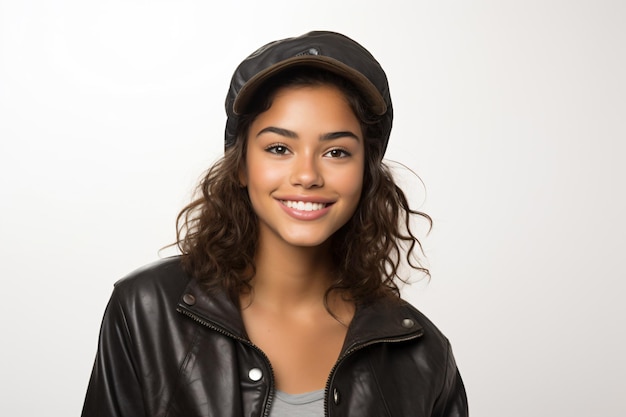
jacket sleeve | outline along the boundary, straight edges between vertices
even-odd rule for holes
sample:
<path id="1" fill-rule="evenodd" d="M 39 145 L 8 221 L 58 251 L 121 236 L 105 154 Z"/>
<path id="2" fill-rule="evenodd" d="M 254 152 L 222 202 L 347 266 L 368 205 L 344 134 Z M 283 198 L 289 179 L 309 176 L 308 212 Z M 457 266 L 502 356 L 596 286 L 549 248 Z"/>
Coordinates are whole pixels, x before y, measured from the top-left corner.
<path id="1" fill-rule="evenodd" d="M 126 316 L 119 299 L 119 289 L 115 288 L 106 308 L 101 327 L 96 357 L 87 391 L 81 417 L 140 417 L 146 415 L 142 398 L 142 391 L 136 369 L 136 362 L 133 351 L 133 342 L 127 326 Z"/>
<path id="2" fill-rule="evenodd" d="M 465 388 L 455 361 L 452 352 L 450 344 L 448 342 L 446 373 L 443 386 L 440 394 L 435 404 L 433 412 L 433 417 L 468 417 L 468 406 Z"/>

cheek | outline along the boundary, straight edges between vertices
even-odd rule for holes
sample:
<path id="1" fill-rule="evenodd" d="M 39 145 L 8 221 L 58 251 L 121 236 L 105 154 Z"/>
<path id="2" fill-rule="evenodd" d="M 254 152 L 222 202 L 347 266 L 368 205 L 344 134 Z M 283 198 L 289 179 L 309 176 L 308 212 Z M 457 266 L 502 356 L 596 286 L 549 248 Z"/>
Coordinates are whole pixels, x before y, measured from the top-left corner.
<path id="1" fill-rule="evenodd" d="M 363 187 L 363 182 L 364 172 L 362 167 L 356 167 L 351 174 L 343 176 L 341 184 L 342 189 L 344 194 L 350 197 L 355 208 L 360 199 Z"/>
<path id="2" fill-rule="evenodd" d="M 279 167 L 268 167 L 267 164 L 261 164 L 252 162 L 247 165 L 247 176 L 248 185 L 253 184 L 260 187 L 268 186 L 283 178 L 284 178 L 284 174 Z"/>
<path id="3" fill-rule="evenodd" d="M 284 180 L 286 174 L 280 165 L 274 164 L 268 164 L 261 158 L 251 158 L 246 162 L 245 176 L 249 194 L 253 197 L 255 195 L 267 194 L 279 186 Z"/>

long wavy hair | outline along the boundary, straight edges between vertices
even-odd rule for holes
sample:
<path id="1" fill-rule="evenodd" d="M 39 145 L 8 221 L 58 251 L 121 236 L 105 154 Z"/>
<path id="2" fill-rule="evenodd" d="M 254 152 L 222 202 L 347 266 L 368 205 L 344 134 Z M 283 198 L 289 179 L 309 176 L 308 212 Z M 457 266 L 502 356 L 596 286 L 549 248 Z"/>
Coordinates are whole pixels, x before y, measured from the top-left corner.
<path id="1" fill-rule="evenodd" d="M 331 251 L 336 269 L 331 284 L 326 293 L 325 302 L 332 291 L 340 291 L 343 296 L 358 304 L 391 294 L 400 297 L 399 282 L 408 282 L 398 274 L 404 258 L 409 266 L 429 276 L 429 271 L 420 262 L 422 251 L 421 243 L 412 231 L 411 220 L 414 215 L 424 219 L 432 226 L 432 220 L 427 214 L 410 208 L 405 194 L 395 182 L 390 169 L 383 161 L 381 118 L 370 113 L 366 101 L 350 82 L 332 73 L 304 67 L 285 71 L 265 82 L 255 95 L 238 125 L 236 142 L 225 150 L 223 157 L 207 170 L 197 189 L 195 199 L 180 212 L 177 218 L 177 244 L 181 252 L 184 269 L 209 291 L 222 288 L 236 301 L 240 294 L 252 290 L 250 282 L 255 273 L 254 259 L 258 241 L 258 219 L 252 207 L 246 188 L 241 185 L 239 173 L 246 160 L 246 143 L 249 126 L 259 114 L 269 109 L 278 90 L 289 87 L 329 85 L 336 87 L 343 93 L 355 115 L 359 119 L 364 137 L 365 163 L 362 194 L 357 208 L 351 219 L 331 237 Z"/>

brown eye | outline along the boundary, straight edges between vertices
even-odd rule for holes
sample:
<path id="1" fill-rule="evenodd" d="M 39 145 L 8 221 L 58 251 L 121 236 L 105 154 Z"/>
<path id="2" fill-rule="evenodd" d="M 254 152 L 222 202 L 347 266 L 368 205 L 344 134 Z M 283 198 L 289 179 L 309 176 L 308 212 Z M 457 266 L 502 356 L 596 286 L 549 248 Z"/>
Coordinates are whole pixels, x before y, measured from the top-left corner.
<path id="1" fill-rule="evenodd" d="M 326 155 L 332 158 L 344 158 L 350 156 L 350 153 L 342 149 L 332 149 L 326 153 Z"/>
<path id="2" fill-rule="evenodd" d="M 288 149 L 285 145 L 275 144 L 277 145 L 272 145 L 266 148 L 265 150 L 270 153 L 272 153 L 278 155 L 284 155 L 288 153 Z"/>

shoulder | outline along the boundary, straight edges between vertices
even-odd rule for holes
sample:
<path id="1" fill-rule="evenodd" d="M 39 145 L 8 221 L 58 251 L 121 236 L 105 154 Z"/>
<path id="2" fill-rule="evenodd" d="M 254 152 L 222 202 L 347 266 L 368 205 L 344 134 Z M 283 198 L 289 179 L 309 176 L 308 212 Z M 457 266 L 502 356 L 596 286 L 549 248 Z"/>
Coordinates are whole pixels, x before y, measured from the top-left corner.
<path id="1" fill-rule="evenodd" d="M 138 303 L 144 304 L 159 300 L 161 302 L 170 300 L 175 303 L 191 279 L 182 269 L 180 257 L 176 256 L 159 260 L 137 269 L 116 282 L 114 285 L 113 298 L 118 300 L 121 304 Z"/>
<path id="2" fill-rule="evenodd" d="M 415 335 L 417 332 L 421 338 L 428 338 L 430 342 L 447 345 L 448 341 L 446 337 L 430 319 L 413 305 L 406 300 L 392 296 L 379 299 L 358 310 L 360 322 L 365 322 L 368 328 L 384 328 L 391 332 L 395 332 L 401 335 L 406 333 Z"/>
<path id="3" fill-rule="evenodd" d="M 377 328 L 384 328 L 385 335 L 382 340 L 393 342 L 389 346 L 401 358 L 419 363 L 437 364 L 443 368 L 450 358 L 450 344 L 448 339 L 444 334 L 427 316 L 406 300 L 395 298 L 380 301 L 373 306 L 374 311 L 369 313 L 368 324 Z"/>
<path id="4" fill-rule="evenodd" d="M 378 342 L 403 352 L 408 355 L 416 355 L 420 357 L 426 357 L 439 361 L 445 361 L 449 350 L 449 343 L 447 338 L 430 319 L 407 301 L 393 297 L 379 299 L 364 306 L 359 306 L 348 331 L 346 347 L 350 348 L 361 345 L 369 345 Z"/>
<path id="5" fill-rule="evenodd" d="M 442 347 L 447 347 L 449 343 L 448 339 L 440 329 L 424 314 L 414 306 L 405 300 L 402 300 L 403 306 L 407 314 L 411 316 L 423 329 L 423 338 L 427 338 L 430 343 L 434 343 L 439 345 Z"/>
<path id="6" fill-rule="evenodd" d="M 399 371 L 408 367 L 418 370 L 418 374 L 431 373 L 436 376 L 443 377 L 448 374 L 455 365 L 450 342 L 443 332 L 423 313 L 407 301 L 396 299 L 393 303 L 396 307 L 384 307 L 382 311 L 384 311 L 388 321 L 392 319 L 387 326 L 390 329 L 396 327 L 397 337 L 389 337 L 387 347 L 392 354 L 386 360 L 387 365 Z M 404 329 L 399 329 L 398 321 Z"/>
<path id="7" fill-rule="evenodd" d="M 453 354 L 451 345 L 448 339 L 431 320 L 411 304 L 406 303 L 405 307 L 419 323 L 423 330 L 423 334 L 409 350 L 411 362 L 418 375 L 430 375 L 431 392 L 435 394 L 433 415 L 460 416 L 467 416 L 467 400 L 464 385 Z M 405 360 L 402 369 L 407 369 L 408 365 Z M 425 392 L 426 387 L 420 392 Z"/>
<path id="8" fill-rule="evenodd" d="M 442 373 L 446 373 L 444 370 L 454 363 L 451 346 L 449 340 L 443 332 L 423 313 L 414 306 L 408 302 L 404 301 L 404 308 L 406 312 L 417 324 L 421 329 L 422 335 L 414 341 L 416 342 L 409 345 L 409 352 L 413 357 L 429 358 L 431 369 L 441 368 Z"/>
<path id="9" fill-rule="evenodd" d="M 385 397 L 395 400 L 389 402 L 388 415 L 407 415 L 417 412 L 423 405 L 423 410 L 431 410 L 441 402 L 445 403 L 451 392 L 456 391 L 458 374 L 448 339 L 428 317 L 408 302 L 394 297 L 388 297 L 362 307 L 358 312 L 349 331 L 349 341 L 355 341 L 346 348 L 346 358 L 350 352 L 354 352 L 352 366 L 342 367 L 342 379 L 338 383 L 349 385 L 351 380 L 364 378 L 360 370 L 368 369 L 368 373 L 375 375 L 375 384 Z M 431 415 L 449 415 L 434 411 Z"/>

